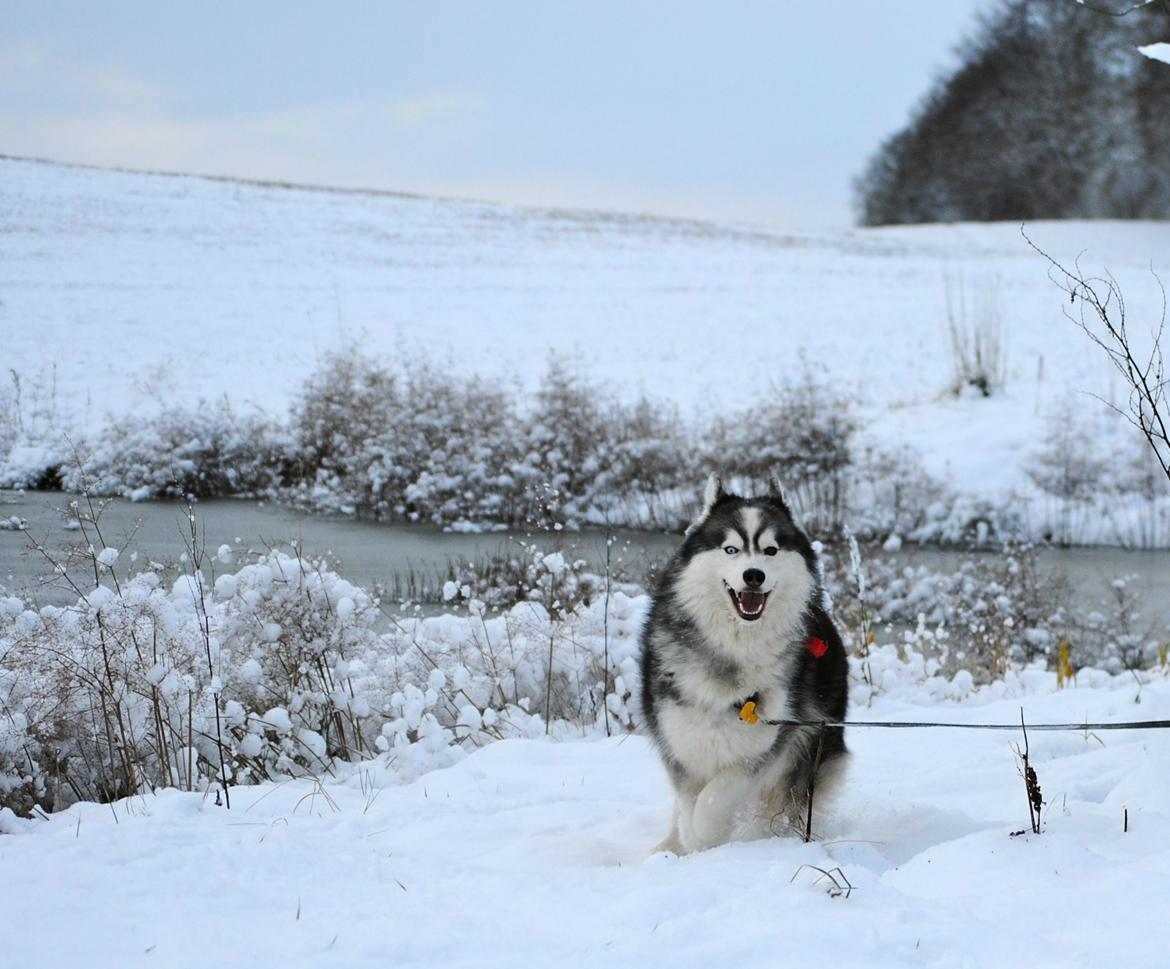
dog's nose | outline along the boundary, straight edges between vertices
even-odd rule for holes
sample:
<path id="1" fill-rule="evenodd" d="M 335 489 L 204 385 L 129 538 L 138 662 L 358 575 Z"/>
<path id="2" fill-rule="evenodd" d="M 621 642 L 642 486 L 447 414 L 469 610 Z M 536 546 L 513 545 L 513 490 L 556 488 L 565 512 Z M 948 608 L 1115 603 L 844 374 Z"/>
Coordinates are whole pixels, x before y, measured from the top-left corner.
<path id="1" fill-rule="evenodd" d="M 743 578 L 748 587 L 757 588 L 761 586 L 765 580 L 765 573 L 761 570 L 753 568 L 744 571 Z"/>

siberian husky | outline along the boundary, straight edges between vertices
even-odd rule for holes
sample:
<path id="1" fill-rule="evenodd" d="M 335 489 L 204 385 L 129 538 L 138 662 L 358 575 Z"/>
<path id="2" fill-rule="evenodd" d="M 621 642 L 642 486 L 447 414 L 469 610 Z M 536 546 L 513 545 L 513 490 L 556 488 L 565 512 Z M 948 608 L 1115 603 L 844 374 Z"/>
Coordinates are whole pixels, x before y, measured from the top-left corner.
<path id="1" fill-rule="evenodd" d="M 660 579 L 641 638 L 642 700 L 645 719 L 676 793 L 672 829 L 658 849 L 682 853 L 780 831 L 795 824 L 803 833 L 810 800 L 819 805 L 837 778 L 846 752 L 842 728 L 768 724 L 767 720 L 842 721 L 846 713 L 848 664 L 842 642 L 824 607 L 816 553 L 777 485 L 764 497 L 747 498 L 725 492 L 718 476 L 707 481 L 702 511 Z"/>

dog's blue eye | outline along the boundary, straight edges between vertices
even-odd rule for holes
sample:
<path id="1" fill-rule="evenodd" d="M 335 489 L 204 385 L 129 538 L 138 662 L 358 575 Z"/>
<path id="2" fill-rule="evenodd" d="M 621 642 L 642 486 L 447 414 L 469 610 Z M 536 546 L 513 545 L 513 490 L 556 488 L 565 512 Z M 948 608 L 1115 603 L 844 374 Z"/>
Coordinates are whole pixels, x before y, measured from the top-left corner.
<path id="1" fill-rule="evenodd" d="M 729 545 L 724 548 L 724 551 L 729 555 L 734 555 L 738 554 L 739 550 L 737 547 Z"/>
<path id="2" fill-rule="evenodd" d="M 778 548 L 774 547 L 768 547 L 763 550 L 765 555 L 770 556 L 775 556 L 778 552 Z"/>

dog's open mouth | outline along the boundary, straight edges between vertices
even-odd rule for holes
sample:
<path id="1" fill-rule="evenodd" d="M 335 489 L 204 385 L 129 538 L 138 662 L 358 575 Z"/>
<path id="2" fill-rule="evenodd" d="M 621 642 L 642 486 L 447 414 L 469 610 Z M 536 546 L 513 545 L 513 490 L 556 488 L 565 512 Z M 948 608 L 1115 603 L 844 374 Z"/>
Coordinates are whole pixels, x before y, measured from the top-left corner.
<path id="1" fill-rule="evenodd" d="M 768 594 L 762 591 L 745 589 L 738 593 L 725 583 L 729 595 L 739 617 L 747 621 L 755 621 L 763 615 Z"/>

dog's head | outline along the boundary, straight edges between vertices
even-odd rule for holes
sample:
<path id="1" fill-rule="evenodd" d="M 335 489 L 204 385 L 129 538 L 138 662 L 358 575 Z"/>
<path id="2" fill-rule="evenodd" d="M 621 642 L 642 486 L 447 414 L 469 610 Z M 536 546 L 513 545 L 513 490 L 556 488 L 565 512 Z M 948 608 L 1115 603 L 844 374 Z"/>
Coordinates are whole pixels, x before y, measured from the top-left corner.
<path id="1" fill-rule="evenodd" d="M 817 585 L 816 555 L 806 535 L 796 524 L 787 501 L 776 483 L 763 497 L 747 498 L 725 492 L 719 477 L 712 475 L 705 488 L 703 512 L 689 530 L 680 552 L 675 591 L 680 603 L 702 625 L 728 627 L 738 635 L 749 628 L 761 630 L 793 624 L 802 616 L 811 601 Z"/>

